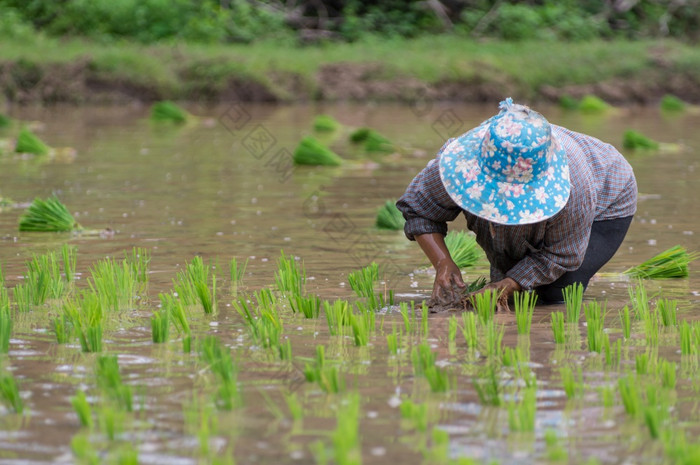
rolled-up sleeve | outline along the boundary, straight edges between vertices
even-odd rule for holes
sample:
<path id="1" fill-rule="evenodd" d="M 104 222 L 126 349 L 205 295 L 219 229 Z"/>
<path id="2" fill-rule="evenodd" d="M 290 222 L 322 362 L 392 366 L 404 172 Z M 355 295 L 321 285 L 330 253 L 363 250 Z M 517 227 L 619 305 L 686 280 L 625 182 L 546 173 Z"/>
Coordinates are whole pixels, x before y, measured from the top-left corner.
<path id="1" fill-rule="evenodd" d="M 410 183 L 405 193 L 401 196 L 396 205 L 403 214 L 406 221 L 404 228 L 405 235 L 410 240 L 415 240 L 415 236 L 425 234 L 434 233 L 447 234 L 447 222 L 455 219 L 463 211 L 448 195 L 440 177 L 438 159 L 433 159 L 428 164 Z"/>

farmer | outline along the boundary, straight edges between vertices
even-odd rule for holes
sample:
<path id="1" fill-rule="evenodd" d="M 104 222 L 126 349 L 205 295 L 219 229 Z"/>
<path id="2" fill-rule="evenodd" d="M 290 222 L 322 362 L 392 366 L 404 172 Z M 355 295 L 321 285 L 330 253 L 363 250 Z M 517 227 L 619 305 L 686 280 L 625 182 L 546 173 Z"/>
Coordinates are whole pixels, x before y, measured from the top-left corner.
<path id="1" fill-rule="evenodd" d="M 444 242 L 448 223 L 464 212 L 468 229 L 474 232 L 490 263 L 490 283 L 484 288 L 501 290 L 498 310 L 508 309 L 507 299 L 516 291 L 535 290 L 541 303 L 562 303 L 563 288 L 572 283 L 581 283 L 585 288 L 591 278 L 615 253 L 624 239 L 636 210 L 637 188 L 632 168 L 614 147 L 595 138 L 551 124 L 540 114 L 508 98 L 500 104 L 500 112 L 468 132 L 447 142 L 436 157 L 414 178 L 397 204 L 406 220 L 405 233 L 408 239 L 416 240 L 435 268 L 436 275 L 429 307 L 463 306 L 465 283 Z"/>

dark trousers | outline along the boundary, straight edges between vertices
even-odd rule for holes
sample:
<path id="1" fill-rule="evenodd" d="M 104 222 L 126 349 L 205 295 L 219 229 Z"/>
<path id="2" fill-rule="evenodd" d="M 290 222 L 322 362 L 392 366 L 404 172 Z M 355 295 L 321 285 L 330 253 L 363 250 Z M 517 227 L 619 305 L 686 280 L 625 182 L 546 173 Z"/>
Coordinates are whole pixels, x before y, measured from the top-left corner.
<path id="1" fill-rule="evenodd" d="M 563 289 L 567 286 L 574 283 L 582 283 L 585 289 L 594 274 L 613 257 L 625 237 L 634 216 L 632 216 L 617 219 L 593 222 L 589 241 L 582 265 L 575 271 L 567 272 L 553 283 L 535 288 L 538 295 L 538 302 L 545 304 L 552 304 L 563 303 Z"/>

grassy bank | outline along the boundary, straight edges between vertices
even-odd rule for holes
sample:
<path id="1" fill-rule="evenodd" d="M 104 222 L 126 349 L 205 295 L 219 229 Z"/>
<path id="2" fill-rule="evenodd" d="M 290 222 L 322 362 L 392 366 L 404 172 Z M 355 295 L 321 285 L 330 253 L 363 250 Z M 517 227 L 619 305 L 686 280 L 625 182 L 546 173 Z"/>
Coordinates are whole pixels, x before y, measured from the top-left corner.
<path id="1" fill-rule="evenodd" d="M 381 40 L 302 47 L 280 43 L 255 43 L 250 45 L 208 46 L 184 44 L 147 46 L 125 43 L 107 45 L 80 41 L 62 41 L 44 38 L 33 42 L 0 42 L 0 87 L 8 100 L 21 102 L 44 101 L 152 100 L 166 98 L 189 100 L 215 100 L 236 97 L 249 100 L 295 101 L 315 99 L 410 100 L 417 97 L 435 99 L 481 100 L 505 93 L 532 99 L 555 99 L 562 95 L 593 93 L 610 100 L 650 102 L 668 92 L 690 101 L 700 101 L 700 49 L 674 41 L 596 41 L 576 43 L 550 42 L 476 42 L 454 36 L 436 36 L 410 40 Z"/>

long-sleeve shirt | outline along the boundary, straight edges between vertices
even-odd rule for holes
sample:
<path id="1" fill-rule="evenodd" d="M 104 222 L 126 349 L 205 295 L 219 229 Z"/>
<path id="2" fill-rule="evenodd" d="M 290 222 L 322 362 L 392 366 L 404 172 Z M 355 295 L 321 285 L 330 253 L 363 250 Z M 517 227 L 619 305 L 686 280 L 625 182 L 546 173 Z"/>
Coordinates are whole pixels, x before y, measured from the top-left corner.
<path id="1" fill-rule="evenodd" d="M 593 222 L 632 216 L 636 212 L 637 192 L 636 181 L 631 167 L 620 153 L 612 146 L 592 137 L 552 124 L 552 130 L 566 151 L 571 179 L 571 192 L 569 200 L 560 212 L 550 218 L 538 223 L 522 225 L 502 225 L 490 222 L 460 208 L 447 193 L 441 181 L 438 161 L 442 151 L 415 177 L 397 203 L 406 220 L 404 230 L 408 239 L 415 240 L 416 235 L 431 233 L 447 234 L 447 221 L 452 221 L 461 213 L 465 214 L 468 229 L 474 232 L 490 263 L 490 279 L 495 282 L 509 276 L 525 289 L 530 289 L 553 282 L 566 272 L 578 269 L 584 258 Z"/>

